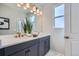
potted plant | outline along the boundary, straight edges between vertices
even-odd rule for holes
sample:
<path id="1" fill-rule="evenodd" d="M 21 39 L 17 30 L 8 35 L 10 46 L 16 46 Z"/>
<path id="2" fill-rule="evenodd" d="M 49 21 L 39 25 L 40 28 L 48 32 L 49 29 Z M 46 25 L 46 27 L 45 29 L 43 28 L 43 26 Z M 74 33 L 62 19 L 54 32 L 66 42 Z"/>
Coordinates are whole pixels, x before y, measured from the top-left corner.
<path id="1" fill-rule="evenodd" d="M 26 22 L 23 22 L 23 27 L 24 33 L 28 36 L 31 36 L 32 28 L 32 24 L 29 20 L 28 21 L 26 17 Z M 26 34 L 26 33 L 27 33 L 28 34 Z"/>
<path id="2" fill-rule="evenodd" d="M 28 20 L 26 18 L 27 28 L 27 36 L 31 36 L 32 28 L 32 23 Z"/>
<path id="3" fill-rule="evenodd" d="M 25 35 L 27 32 L 27 22 L 23 22 L 22 24 Z M 27 18 L 26 17 L 26 19 L 27 19 Z"/>

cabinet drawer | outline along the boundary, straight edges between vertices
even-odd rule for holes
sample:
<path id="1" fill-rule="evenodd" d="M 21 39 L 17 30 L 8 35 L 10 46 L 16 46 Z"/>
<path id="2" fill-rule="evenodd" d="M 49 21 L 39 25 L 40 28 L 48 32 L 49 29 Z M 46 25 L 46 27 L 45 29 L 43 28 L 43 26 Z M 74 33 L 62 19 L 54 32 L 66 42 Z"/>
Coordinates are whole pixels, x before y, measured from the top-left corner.
<path id="1" fill-rule="evenodd" d="M 36 44 L 28 48 L 26 48 L 13 54 L 10 55 L 13 56 L 37 56 L 38 54 L 38 44 Z"/>
<path id="2" fill-rule="evenodd" d="M 22 50 L 10 55 L 11 56 L 30 56 L 30 51 L 27 47 L 27 50 L 26 48 Z"/>
<path id="3" fill-rule="evenodd" d="M 47 39 L 50 39 L 50 36 L 48 36 L 40 38 L 40 41 L 43 41 Z"/>
<path id="4" fill-rule="evenodd" d="M 5 50 L 5 55 L 9 55 L 17 52 L 18 51 L 19 51 L 25 48 L 28 48 L 33 45 L 37 43 L 37 39 L 30 41 L 19 44 L 8 47 L 7 47 L 3 50 Z"/>

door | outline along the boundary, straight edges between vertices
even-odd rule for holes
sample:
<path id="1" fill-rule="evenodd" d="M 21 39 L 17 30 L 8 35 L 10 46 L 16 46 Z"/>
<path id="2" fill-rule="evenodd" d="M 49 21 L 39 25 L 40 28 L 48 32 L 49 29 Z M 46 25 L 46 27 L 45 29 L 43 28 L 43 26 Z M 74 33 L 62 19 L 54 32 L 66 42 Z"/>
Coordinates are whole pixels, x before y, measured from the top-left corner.
<path id="1" fill-rule="evenodd" d="M 68 55 L 72 56 L 70 55 L 75 56 L 79 56 L 79 4 L 65 4 L 65 32 L 64 36 L 65 40 L 65 55 L 69 56 Z"/>

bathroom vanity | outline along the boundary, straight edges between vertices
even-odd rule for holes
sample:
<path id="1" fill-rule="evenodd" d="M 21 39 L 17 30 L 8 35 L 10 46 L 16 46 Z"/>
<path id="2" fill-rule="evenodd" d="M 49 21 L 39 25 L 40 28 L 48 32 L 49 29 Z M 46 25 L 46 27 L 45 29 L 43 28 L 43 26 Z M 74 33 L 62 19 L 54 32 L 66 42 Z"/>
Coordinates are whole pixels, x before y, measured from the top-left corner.
<path id="1" fill-rule="evenodd" d="M 43 56 L 44 55 L 49 51 L 50 47 L 50 35 L 47 35 L 41 34 L 36 37 L 26 37 L 13 39 L 11 38 L 8 39 L 8 37 L 5 37 L 5 39 L 2 38 L 4 40 L 1 41 L 0 50 L 0 55 L 3 56 Z M 12 40 L 13 40 L 13 41 L 12 42 Z M 0 38 L 0 39 L 1 39 L 1 38 Z"/>

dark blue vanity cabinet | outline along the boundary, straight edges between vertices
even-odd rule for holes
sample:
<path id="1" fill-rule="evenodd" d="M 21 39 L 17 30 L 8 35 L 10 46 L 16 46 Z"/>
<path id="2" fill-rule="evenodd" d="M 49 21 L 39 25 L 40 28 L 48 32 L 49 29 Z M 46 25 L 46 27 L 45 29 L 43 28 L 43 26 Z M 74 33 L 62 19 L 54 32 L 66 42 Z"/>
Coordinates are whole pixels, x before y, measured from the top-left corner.
<path id="1" fill-rule="evenodd" d="M 44 55 L 49 51 L 50 47 L 50 36 L 48 36 L 40 38 L 40 42 L 39 51 L 39 55 L 42 56 Z"/>
<path id="2" fill-rule="evenodd" d="M 50 47 L 50 36 L 45 36 L 47 37 L 44 37 L 36 39 L 26 42 L 21 43 L 11 46 L 0 49 L 0 55 L 3 56 L 43 56 L 44 55 L 49 51 Z"/>
<path id="3" fill-rule="evenodd" d="M 22 50 L 10 55 L 11 56 L 38 56 L 38 44 L 36 45 L 31 46 L 33 47 L 26 48 Z"/>

